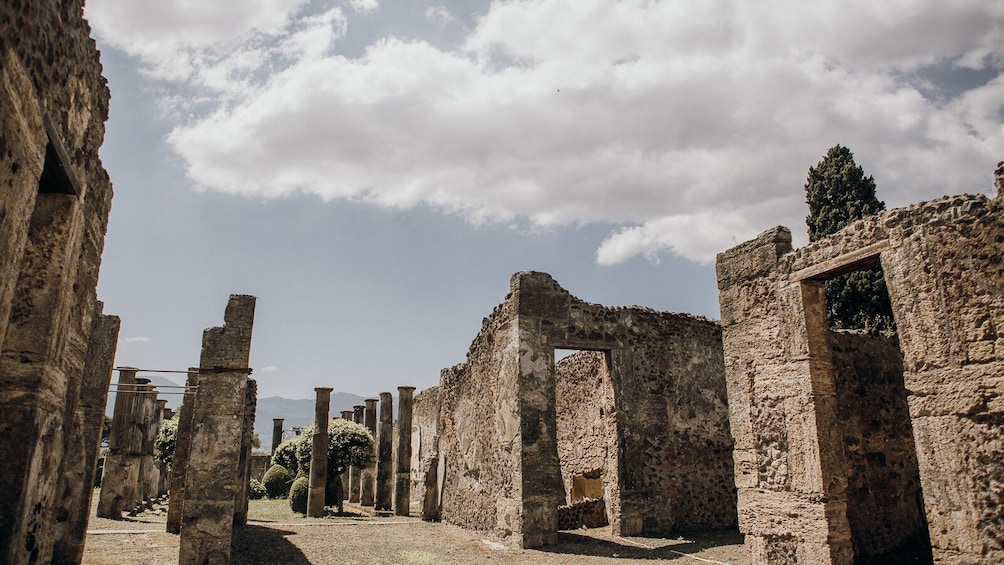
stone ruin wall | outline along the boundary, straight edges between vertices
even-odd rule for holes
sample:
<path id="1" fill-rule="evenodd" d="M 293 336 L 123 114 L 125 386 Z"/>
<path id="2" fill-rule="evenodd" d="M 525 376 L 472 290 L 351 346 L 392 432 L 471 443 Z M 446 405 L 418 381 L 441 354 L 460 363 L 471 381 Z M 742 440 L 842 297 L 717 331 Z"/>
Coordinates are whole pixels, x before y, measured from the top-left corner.
<path id="1" fill-rule="evenodd" d="M 571 475 L 601 469 L 610 522 L 621 535 L 666 533 L 701 528 L 734 527 L 737 519 L 732 456 L 732 442 L 728 426 L 720 331 L 716 323 L 692 316 L 659 312 L 642 308 L 610 308 L 574 301 L 570 310 L 571 325 L 595 330 L 562 331 L 551 339 L 573 343 L 599 335 L 616 336 L 620 346 L 609 354 L 590 352 L 571 356 L 564 361 L 573 364 L 566 373 L 559 362 L 557 386 L 559 454 L 564 453 L 562 478 L 569 489 Z M 592 359 L 576 371 L 580 356 Z M 610 384 L 600 384 L 605 371 Z M 585 396 L 584 391 L 592 388 L 595 393 Z M 605 398 L 605 405 L 599 405 L 598 398 Z M 616 453 L 624 457 L 618 465 Z"/>
<path id="2" fill-rule="evenodd" d="M 835 331 L 830 334 L 837 399 L 837 417 L 840 422 L 844 452 L 847 462 L 847 512 L 854 554 L 860 556 L 878 556 L 898 549 L 926 544 L 926 526 L 924 522 L 918 462 L 903 377 L 903 359 L 895 337 L 873 336 L 858 332 Z"/>
<path id="3" fill-rule="evenodd" d="M 439 458 L 443 460 L 444 476 L 438 478 L 441 485 L 439 511 L 442 521 L 470 529 L 486 532 L 505 540 L 517 540 L 522 533 L 522 496 L 520 448 L 521 433 L 518 404 L 518 335 L 514 326 L 514 304 L 507 302 L 499 306 L 483 323 L 482 330 L 472 343 L 466 364 L 442 372 L 439 388 L 440 414 L 438 431 L 439 443 Z"/>
<path id="4" fill-rule="evenodd" d="M 789 231 L 779 227 L 719 255 L 718 272 L 732 428 L 735 437 L 740 523 L 755 563 L 814 563 L 849 562 L 858 543 L 849 524 L 848 470 L 837 396 L 820 280 L 839 268 L 861 266 L 878 256 L 882 264 L 898 327 L 908 398 L 930 538 L 936 559 L 988 563 L 1004 561 L 1004 523 L 997 509 L 1004 507 L 1004 449 L 999 424 L 1004 418 L 1004 341 L 998 332 L 1004 321 L 1004 207 L 1000 199 L 961 195 L 876 214 L 799 250 L 791 250 Z"/>
<path id="5" fill-rule="evenodd" d="M 559 420 L 585 419 L 578 428 L 593 427 L 592 409 L 566 411 L 570 406 L 560 394 L 553 353 L 555 348 L 606 350 L 611 372 L 612 406 L 604 407 L 604 414 L 614 413 L 611 423 L 620 449 L 603 448 L 609 453 L 624 453 L 623 462 L 592 455 L 608 487 L 608 512 L 617 535 L 666 532 L 686 529 L 727 527 L 737 522 L 719 328 L 715 323 L 690 316 L 663 313 L 641 308 L 607 308 L 577 300 L 544 273 L 519 273 L 512 278 L 510 295 L 484 322 L 464 364 L 443 372 L 440 385 L 439 456 L 445 463 L 441 511 L 443 521 L 490 533 L 524 547 L 552 543 L 557 535 L 557 508 L 567 500 L 559 453 Z"/>
<path id="6" fill-rule="evenodd" d="M 438 465 L 438 449 L 436 439 L 436 433 L 440 407 L 438 385 L 415 394 L 413 402 L 412 451 L 411 473 L 412 481 L 411 495 L 412 500 L 421 502 L 425 500 L 427 475 L 434 465 Z"/>
<path id="7" fill-rule="evenodd" d="M 556 394 L 557 444 L 566 505 L 587 498 L 601 498 L 607 501 L 619 500 L 617 459 L 618 445 L 614 396 L 606 354 L 598 351 L 580 351 L 556 362 Z"/>
<path id="8" fill-rule="evenodd" d="M 96 300 L 96 285 L 112 196 L 111 184 L 98 156 L 108 112 L 109 94 L 95 45 L 82 12 L 81 1 L 41 1 L 0 3 L 0 29 L 15 31 L 0 34 L 0 273 L 0 408 L 5 413 L 0 429 L 5 456 L 0 468 L 0 562 L 49 562 L 54 551 L 56 514 L 63 501 L 55 499 L 65 450 L 83 447 L 64 426 L 76 413 Z M 77 194 L 41 191 L 54 186 Z M 64 153 L 59 156 L 50 146 L 62 146 Z M 88 459 L 74 455 L 72 462 Z"/>

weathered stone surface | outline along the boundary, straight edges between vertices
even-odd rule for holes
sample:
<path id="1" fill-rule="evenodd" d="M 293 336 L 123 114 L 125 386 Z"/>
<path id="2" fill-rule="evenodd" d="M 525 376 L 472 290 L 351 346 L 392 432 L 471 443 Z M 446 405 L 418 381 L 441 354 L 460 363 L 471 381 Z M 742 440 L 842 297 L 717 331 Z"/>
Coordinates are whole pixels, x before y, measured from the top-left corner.
<path id="1" fill-rule="evenodd" d="M 186 390 L 182 404 L 179 408 L 179 417 L 174 459 L 169 486 L 170 495 L 166 528 L 167 533 L 180 534 L 185 498 L 185 487 L 191 449 L 191 441 L 194 425 L 194 414 L 195 390 L 199 381 L 198 367 L 189 367 L 186 383 Z"/>
<path id="2" fill-rule="evenodd" d="M 109 437 L 109 448 L 105 459 L 102 480 L 102 488 L 99 495 L 97 516 L 106 518 L 119 519 L 123 512 L 131 511 L 135 506 L 138 496 L 136 492 L 140 470 L 138 461 L 134 456 L 133 443 L 134 419 L 136 407 L 139 403 L 139 396 L 133 393 L 138 386 L 137 369 L 124 367 L 119 369 L 115 402 Z"/>
<path id="3" fill-rule="evenodd" d="M 360 503 L 360 494 L 361 476 L 364 470 L 360 467 L 352 466 L 350 470 L 349 479 L 348 498 L 349 502 L 356 503 Z M 352 421 L 359 424 L 363 423 L 363 417 L 364 406 L 357 405 L 353 407 Z"/>
<path id="4" fill-rule="evenodd" d="M 364 506 L 374 506 L 377 457 L 377 449 L 374 449 L 368 465 L 362 469 L 360 483 L 360 504 Z M 377 438 L 377 399 L 366 399 L 363 414 L 363 423 L 376 440 Z"/>
<path id="5" fill-rule="evenodd" d="M 1004 444 L 999 425 L 1004 413 L 1004 357 L 997 331 L 1004 323 L 1004 205 L 999 199 L 961 195 L 879 213 L 805 247 L 792 251 L 776 229 L 718 256 L 718 270 L 731 424 L 734 437 L 740 523 L 756 563 L 850 563 L 856 554 L 882 553 L 917 536 L 922 524 L 911 498 L 921 491 L 935 560 L 950 562 L 995 563 L 1004 560 L 1004 527 L 997 509 L 1004 507 Z M 898 373 L 866 344 L 850 346 L 826 330 L 820 282 L 831 274 L 814 267 L 870 248 L 880 258 L 893 307 L 903 361 L 903 391 L 892 375 Z M 919 490 L 910 467 L 915 455 L 919 469 Z M 908 397 L 910 421 L 906 421 L 902 397 Z"/>
<path id="6" fill-rule="evenodd" d="M 387 511 L 392 510 L 392 502 L 394 475 L 393 456 L 393 399 L 390 392 L 380 392 L 378 431 L 376 436 L 377 448 L 376 480 L 374 505 L 376 510 Z"/>
<path id="7" fill-rule="evenodd" d="M 198 389 L 195 398 L 193 414 L 193 428 L 186 480 L 178 564 L 200 565 L 214 561 L 229 563 L 237 496 L 246 486 L 239 484 L 246 474 L 240 463 L 245 431 L 250 348 L 256 298 L 245 295 L 231 295 L 224 317 L 224 326 L 204 330 Z"/>
<path id="8" fill-rule="evenodd" d="M 252 459 L 254 428 L 257 399 L 257 383 L 255 379 L 248 378 L 246 387 L 243 420 L 243 427 L 240 460 L 238 466 L 241 474 L 238 480 L 238 490 L 235 501 L 234 525 L 246 525 L 248 512 L 250 481 L 252 474 Z"/>
<path id="9" fill-rule="evenodd" d="M 398 413 L 395 464 L 394 513 L 399 516 L 406 516 L 410 515 L 411 493 L 411 479 L 413 415 L 413 397 L 414 387 L 404 386 L 398 387 L 399 395 L 399 408 Z"/>
<path id="10" fill-rule="evenodd" d="M 445 470 L 440 491 L 442 520 L 491 533 L 517 546 L 528 547 L 554 542 L 557 531 L 557 507 L 567 500 L 562 478 L 563 465 L 569 477 L 586 473 L 602 475 L 610 521 L 617 535 L 666 532 L 683 528 L 728 526 L 736 523 L 732 465 L 719 327 L 715 323 L 689 316 L 657 312 L 642 308 L 609 308 L 577 300 L 544 273 L 519 273 L 513 276 L 510 295 L 485 321 L 468 354 L 467 363 L 442 372 L 439 390 L 439 470 Z M 598 401 L 592 394 L 602 379 L 597 371 L 555 373 L 554 349 L 600 350 L 611 398 Z M 578 449 L 571 444 L 598 435 L 601 447 Z M 602 433 L 596 435 L 596 414 L 601 414 Z M 589 407 L 571 405 L 588 395 Z"/>
<path id="11" fill-rule="evenodd" d="M 284 419 L 280 418 L 274 418 L 273 421 L 272 443 L 270 453 L 275 453 L 278 446 L 282 443 L 283 439 L 282 436 Z"/>
<path id="12" fill-rule="evenodd" d="M 79 2 L 36 1 L 0 3 L 0 29 L 17 31 L 0 34 L 0 273 L 0 379 L 0 444 L 4 453 L 0 467 L 0 561 L 12 563 L 44 563 L 52 560 L 59 505 L 59 471 L 65 443 L 67 404 L 78 400 L 70 397 L 70 384 L 84 369 L 96 293 L 97 277 L 112 194 L 111 186 L 97 153 L 103 138 L 109 96 L 98 56 Z M 69 184 L 78 190 L 73 195 L 49 191 Z M 54 153 L 56 146 L 63 148 L 61 156 Z"/>
<path id="13" fill-rule="evenodd" d="M 108 391 L 113 367 L 120 325 L 119 317 L 102 314 L 103 304 L 96 302 L 86 359 L 74 419 L 75 425 L 68 436 L 60 482 L 60 508 L 57 514 L 56 535 L 52 563 L 79 563 L 82 558 L 98 457 Z"/>
<path id="14" fill-rule="evenodd" d="M 311 439 L 312 443 L 307 506 L 307 515 L 311 517 L 320 517 L 324 516 L 325 496 L 325 486 L 327 479 L 328 457 L 328 420 L 332 388 L 316 387 L 314 432 Z"/>

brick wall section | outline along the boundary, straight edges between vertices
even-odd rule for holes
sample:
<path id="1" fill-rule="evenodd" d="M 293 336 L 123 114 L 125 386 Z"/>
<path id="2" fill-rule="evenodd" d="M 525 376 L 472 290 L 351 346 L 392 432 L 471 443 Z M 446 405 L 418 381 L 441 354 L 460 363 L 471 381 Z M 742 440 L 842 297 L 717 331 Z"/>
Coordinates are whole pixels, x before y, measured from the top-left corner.
<path id="1" fill-rule="evenodd" d="M 96 296 L 97 277 L 112 195 L 111 185 L 98 157 L 107 115 L 109 94 L 96 50 L 79 1 L 40 0 L 36 2 L 4 2 L 0 8 L 0 42 L 0 272 L 6 273 L 0 282 L 0 409 L 5 414 L 0 426 L 0 444 L 5 454 L 0 470 L 0 561 L 15 563 L 49 562 L 52 558 L 56 520 L 59 465 L 64 447 L 65 411 L 68 401 L 68 382 L 83 371 Z M 54 135 L 66 150 L 67 164 L 82 190 L 79 195 L 38 193 L 49 138 L 45 126 L 47 117 Z"/>
<path id="2" fill-rule="evenodd" d="M 517 546 L 532 547 L 556 540 L 557 507 L 565 502 L 557 434 L 558 424 L 554 348 L 608 350 L 618 438 L 625 456 L 622 474 L 611 482 L 621 494 L 608 502 L 615 533 L 624 535 L 736 524 L 735 502 L 719 328 L 713 322 L 685 315 L 662 313 L 642 308 L 607 308 L 575 299 L 544 272 L 514 274 L 508 298 L 486 318 L 469 351 L 467 362 L 441 374 L 439 452 L 446 463 L 442 491 L 442 520 L 491 533 Z"/>
<path id="3" fill-rule="evenodd" d="M 791 250 L 789 231 L 779 227 L 718 256 L 718 274 L 732 431 L 735 438 L 740 523 L 755 563 L 848 563 L 853 559 L 852 535 L 848 520 L 848 474 L 829 339 L 820 284 L 802 271 L 871 246 L 878 250 L 898 327 L 909 404 L 929 531 L 935 559 L 989 563 L 1004 560 L 1004 526 L 997 509 L 1004 508 L 1004 446 L 999 424 L 1004 418 L 1004 342 L 997 332 L 1004 322 L 1004 203 L 981 196 L 961 195 L 879 213 L 798 250 Z"/>

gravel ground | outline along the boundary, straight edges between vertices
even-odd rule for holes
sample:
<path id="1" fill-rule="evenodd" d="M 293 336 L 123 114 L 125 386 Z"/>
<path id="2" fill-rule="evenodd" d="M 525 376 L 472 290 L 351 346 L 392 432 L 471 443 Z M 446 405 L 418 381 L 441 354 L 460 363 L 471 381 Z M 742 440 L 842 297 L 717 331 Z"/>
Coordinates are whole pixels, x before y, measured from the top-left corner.
<path id="1" fill-rule="evenodd" d="M 609 528 L 560 532 L 558 544 L 535 550 L 511 550 L 474 532 L 445 524 L 429 523 L 410 517 L 373 517 L 366 515 L 328 516 L 324 518 L 306 518 L 289 510 L 287 500 L 250 502 L 248 526 L 237 532 L 232 557 L 234 565 L 269 564 L 307 565 L 340 564 L 443 564 L 470 565 L 486 563 L 511 565 L 558 564 L 580 565 L 672 562 L 678 564 L 720 563 L 748 565 L 749 559 L 738 531 L 718 531 L 671 539 L 659 538 L 622 538 L 611 536 Z M 178 536 L 165 533 L 166 505 L 123 520 L 111 520 L 93 517 L 95 498 L 90 519 L 83 564 L 132 564 L 155 565 L 178 563 Z M 346 505 L 347 514 L 363 512 L 358 506 Z"/>

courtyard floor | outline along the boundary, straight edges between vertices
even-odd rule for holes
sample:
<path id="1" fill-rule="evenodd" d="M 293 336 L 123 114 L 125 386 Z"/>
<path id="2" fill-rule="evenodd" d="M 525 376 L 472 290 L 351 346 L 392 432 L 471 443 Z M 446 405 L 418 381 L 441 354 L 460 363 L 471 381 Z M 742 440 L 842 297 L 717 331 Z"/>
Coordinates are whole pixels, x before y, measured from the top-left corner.
<path id="1" fill-rule="evenodd" d="M 559 532 L 558 544 L 535 550 L 512 550 L 475 532 L 444 524 L 424 522 L 415 517 L 374 517 L 366 514 L 362 507 L 346 504 L 346 513 L 359 515 L 309 518 L 291 511 L 286 500 L 250 501 L 248 525 L 237 533 L 232 558 L 232 564 L 304 565 L 311 564 L 446 564 L 469 565 L 486 563 L 503 564 L 610 564 L 671 562 L 681 565 L 702 563 L 748 565 L 749 558 L 738 531 L 721 531 L 671 538 L 632 537 L 626 538 L 611 536 L 609 528 Z M 118 521 L 93 516 L 96 501 L 95 495 L 86 542 L 83 564 L 106 565 L 133 564 L 162 565 L 178 563 L 179 536 L 165 533 L 167 504 Z"/>

